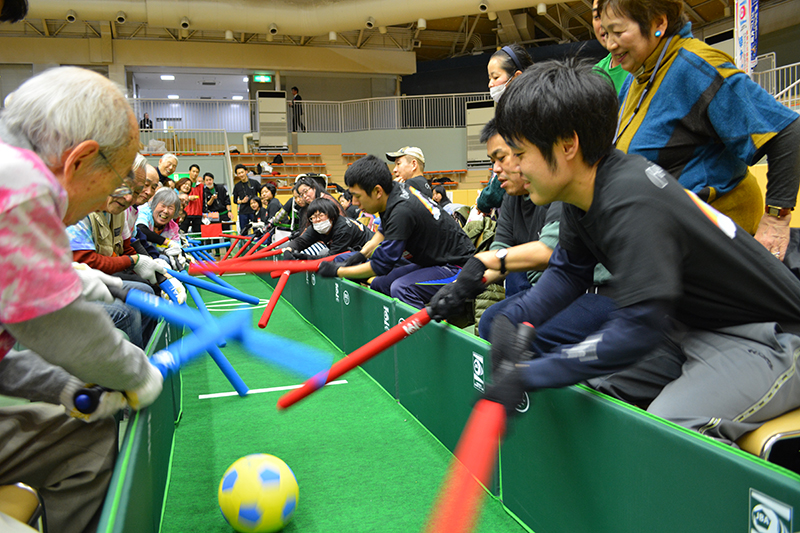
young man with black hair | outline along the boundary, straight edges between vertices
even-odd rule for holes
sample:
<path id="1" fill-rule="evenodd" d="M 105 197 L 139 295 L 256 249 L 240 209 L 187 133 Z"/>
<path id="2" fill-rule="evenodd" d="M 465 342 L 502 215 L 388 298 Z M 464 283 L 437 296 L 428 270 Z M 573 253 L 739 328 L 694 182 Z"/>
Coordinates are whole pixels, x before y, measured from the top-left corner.
<path id="1" fill-rule="evenodd" d="M 238 207 L 238 223 L 240 231 L 244 231 L 254 219 L 254 215 L 253 210 L 250 206 L 250 199 L 259 196 L 261 185 L 259 181 L 248 177 L 247 168 L 242 164 L 237 164 L 234 169 L 234 173 L 238 181 L 234 186 L 233 193 L 233 199 Z"/>
<path id="2" fill-rule="evenodd" d="M 322 276 L 361 279 L 377 276 L 370 285 L 373 289 L 401 300 L 417 308 L 422 308 L 441 285 L 420 283 L 449 278 L 458 273 L 460 269 L 475 252 L 473 244 L 453 218 L 443 211 L 429 198 L 413 188 L 407 188 L 402 183 L 394 182 L 386 164 L 375 156 L 370 155 L 362 158 L 351 165 L 345 173 L 345 182 L 353 197 L 353 202 L 369 213 L 380 215 L 381 229 L 373 240 L 366 244 L 361 253 L 374 249 L 369 260 L 362 264 L 342 266 L 330 262 L 322 264 L 319 271 Z M 377 241 L 381 244 L 374 248 Z"/>
<path id="3" fill-rule="evenodd" d="M 649 412 L 728 443 L 764 422 L 800 405 L 800 378 L 796 369 L 800 342 L 800 282 L 754 238 L 684 188 L 655 163 L 612 149 L 618 103 L 612 85 L 588 64 L 551 61 L 532 66 L 510 86 L 499 103 L 496 116 L 498 131 L 509 142 L 535 204 L 564 201 L 559 239 L 547 269 L 533 289 L 503 314 L 510 320 L 495 319 L 493 334 L 526 320 L 538 328 L 576 301 L 592 283 L 592 272 L 598 260 L 612 272 L 611 294 L 618 306 L 596 330 L 585 335 L 578 324 L 564 330 L 564 343 L 544 347 L 533 342 L 540 357 L 514 364 L 500 361 L 487 397 L 504 404 L 510 414 L 523 389 L 557 388 L 589 379 L 600 390 L 628 401 L 649 405 Z"/>

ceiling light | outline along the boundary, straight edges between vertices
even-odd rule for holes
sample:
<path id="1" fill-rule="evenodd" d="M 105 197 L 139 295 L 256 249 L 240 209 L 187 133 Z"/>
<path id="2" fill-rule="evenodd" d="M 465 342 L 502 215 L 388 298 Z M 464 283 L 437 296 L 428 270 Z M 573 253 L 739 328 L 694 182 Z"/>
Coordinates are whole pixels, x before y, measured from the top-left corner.
<path id="1" fill-rule="evenodd" d="M 161 75 L 160 78 L 161 80 L 166 81 L 172 81 L 176 78 L 175 77 L 174 75 Z"/>
<path id="2" fill-rule="evenodd" d="M 334 31 L 330 31 L 329 34 L 329 41 L 332 42 L 336 42 L 337 40 L 337 33 Z"/>
<path id="3" fill-rule="evenodd" d="M 425 30 L 427 26 L 426 20 L 423 18 L 419 18 L 417 24 L 417 28 L 420 30 Z"/>
<path id="4" fill-rule="evenodd" d="M 249 77 L 245 76 L 244 78 L 243 76 L 243 82 L 245 82 L 245 83 L 249 81 Z"/>
<path id="5" fill-rule="evenodd" d="M 180 98 L 179 95 L 168 95 L 167 98 L 170 99 L 178 99 Z"/>
<path id="6" fill-rule="evenodd" d="M 233 97 L 232 95 L 232 100 L 243 100 L 243 96 L 239 95 L 234 95 Z"/>
<path id="7" fill-rule="evenodd" d="M 232 31 L 230 30 L 226 30 L 225 33 L 225 39 L 229 41 L 233 41 L 234 39 L 234 35 Z"/>
<path id="8" fill-rule="evenodd" d="M 540 15 L 545 15 L 547 12 L 547 5 L 544 3 L 539 3 L 537 7 L 537 14 Z"/>

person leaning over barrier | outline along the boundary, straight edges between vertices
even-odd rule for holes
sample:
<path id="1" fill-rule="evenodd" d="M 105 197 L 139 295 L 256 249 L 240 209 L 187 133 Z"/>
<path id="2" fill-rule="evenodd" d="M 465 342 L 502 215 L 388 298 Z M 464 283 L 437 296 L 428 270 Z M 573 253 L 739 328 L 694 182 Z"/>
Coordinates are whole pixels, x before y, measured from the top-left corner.
<path id="1" fill-rule="evenodd" d="M 366 251 L 374 249 L 368 262 L 356 265 L 339 266 L 332 262 L 322 262 L 319 272 L 321 276 L 364 279 L 376 276 L 370 285 L 373 289 L 396 298 L 417 308 L 422 308 L 446 279 L 454 276 L 475 252 L 475 246 L 453 218 L 439 208 L 432 200 L 415 189 L 394 181 L 385 163 L 374 156 L 366 156 L 353 163 L 345 172 L 345 182 L 353 196 L 353 201 L 368 213 L 380 213 L 381 231 L 361 249 L 360 258 L 366 258 Z M 375 242 L 381 243 L 375 248 Z"/>
<path id="2" fill-rule="evenodd" d="M 37 489 L 45 502 L 49 530 L 65 533 L 95 531 L 117 452 L 117 428 L 111 416 L 127 402 L 136 410 L 151 404 L 160 394 L 163 380 L 159 371 L 149 362 L 143 351 L 124 339 L 101 307 L 87 301 L 86 296 L 110 302 L 111 294 L 94 272 L 79 275 L 71 263 L 72 256 L 64 227 L 105 206 L 109 193 L 131 185 L 128 177 L 139 143 L 137 121 L 121 90 L 100 74 L 74 67 L 53 68 L 26 81 L 7 98 L 0 119 L 0 358 L 0 392 L 48 402 L 0 408 L 0 485 L 23 481 Z M 89 382 L 127 393 L 104 393 L 97 411 L 89 417 L 74 410 L 72 394 Z M 64 415 L 63 402 L 69 414 L 94 423 L 88 424 Z M 26 349 L 12 349 L 16 341 Z"/>
<path id="3" fill-rule="evenodd" d="M 523 391 L 566 386 L 588 379 L 599 390 L 629 402 L 648 404 L 648 412 L 730 444 L 765 421 L 800 406 L 800 377 L 796 368 L 800 342 L 800 281 L 746 231 L 705 203 L 654 162 L 613 149 L 617 97 L 606 76 L 587 63 L 549 61 L 533 66 L 512 85 L 498 104 L 496 118 L 498 130 L 512 148 L 535 204 L 563 201 L 559 238 L 548 267 L 536 285 L 492 323 L 492 342 L 515 330 L 515 324 L 527 321 L 541 332 L 550 328 L 550 338 L 555 340 L 552 323 L 565 313 L 574 318 L 558 323 L 561 342 L 545 346 L 535 340 L 531 348 L 540 357 L 520 362 L 494 361 L 493 384 L 486 392 L 512 412 Z M 599 260 L 612 274 L 610 295 L 618 305 L 599 326 L 588 331 L 580 310 L 572 309 L 592 282 L 593 269 Z"/>

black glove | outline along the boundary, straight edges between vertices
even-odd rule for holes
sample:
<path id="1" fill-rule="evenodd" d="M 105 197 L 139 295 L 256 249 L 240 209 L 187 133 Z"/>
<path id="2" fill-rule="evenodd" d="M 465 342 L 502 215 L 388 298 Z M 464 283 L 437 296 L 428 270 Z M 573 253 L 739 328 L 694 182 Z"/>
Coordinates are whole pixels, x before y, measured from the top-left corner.
<path id="1" fill-rule="evenodd" d="M 349 257 L 343 262 L 343 266 L 352 266 L 364 263 L 367 259 L 365 255 L 359 251 Z"/>
<path id="2" fill-rule="evenodd" d="M 285 250 L 281 256 L 281 260 L 288 261 L 292 261 L 297 259 L 295 255 L 292 251 L 288 250 Z"/>
<path id="3" fill-rule="evenodd" d="M 319 275 L 323 277 L 336 277 L 338 270 L 341 266 L 331 261 L 323 261 L 319 263 L 318 271 Z"/>
<path id="4" fill-rule="evenodd" d="M 487 387 L 485 394 L 486 399 L 502 404 L 506 411 L 507 417 L 514 416 L 518 405 L 525 400 L 524 396 L 525 388 L 522 379 L 522 370 L 524 365 L 518 364 L 534 357 L 535 353 L 531 351 L 531 344 L 535 334 L 533 327 L 525 323 L 514 326 L 507 317 L 500 315 L 493 320 L 491 335 L 492 384 Z"/>
<path id="5" fill-rule="evenodd" d="M 483 279 L 486 267 L 479 259 L 472 256 L 464 266 L 454 282 L 443 286 L 431 299 L 428 305 L 429 314 L 435 321 L 440 321 L 449 317 L 462 310 L 464 302 L 480 294 L 486 288 Z"/>

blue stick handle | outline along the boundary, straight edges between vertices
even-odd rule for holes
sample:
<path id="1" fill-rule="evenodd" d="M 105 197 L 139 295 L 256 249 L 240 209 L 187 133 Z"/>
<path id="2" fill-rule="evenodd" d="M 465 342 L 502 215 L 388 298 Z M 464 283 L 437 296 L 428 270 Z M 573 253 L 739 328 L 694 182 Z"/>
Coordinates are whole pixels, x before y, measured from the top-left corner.
<path id="1" fill-rule="evenodd" d="M 223 374 L 229 381 L 239 395 L 244 397 L 249 391 L 249 389 L 225 356 L 216 345 L 209 350 L 209 354 L 218 366 Z M 187 290 L 192 297 L 201 313 L 210 321 L 214 320 L 208 311 L 197 289 L 191 285 L 187 285 Z M 218 346 L 225 346 L 224 340 Z"/>
<path id="2" fill-rule="evenodd" d="M 256 306 L 259 302 L 259 298 L 248 295 L 240 291 L 234 290 L 195 278 L 187 274 L 167 269 L 167 272 L 180 281 L 209 291 L 236 299 Z"/>

